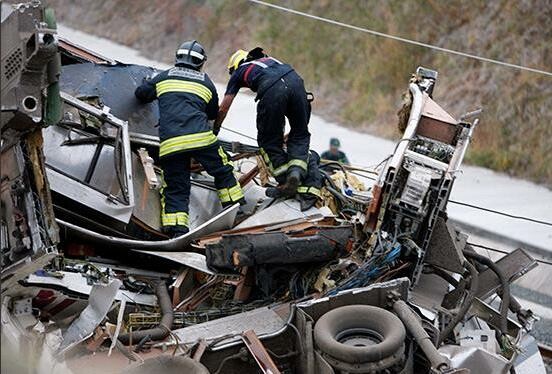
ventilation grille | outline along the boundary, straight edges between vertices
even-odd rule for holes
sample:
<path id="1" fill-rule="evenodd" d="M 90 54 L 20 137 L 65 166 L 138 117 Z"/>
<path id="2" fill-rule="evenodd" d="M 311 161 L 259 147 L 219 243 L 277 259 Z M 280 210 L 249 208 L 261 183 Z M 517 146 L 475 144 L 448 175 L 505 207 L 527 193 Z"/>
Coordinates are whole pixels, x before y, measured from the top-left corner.
<path id="1" fill-rule="evenodd" d="M 22 51 L 19 47 L 9 56 L 5 62 L 4 71 L 5 79 L 9 80 L 17 74 L 21 69 L 23 60 Z"/>

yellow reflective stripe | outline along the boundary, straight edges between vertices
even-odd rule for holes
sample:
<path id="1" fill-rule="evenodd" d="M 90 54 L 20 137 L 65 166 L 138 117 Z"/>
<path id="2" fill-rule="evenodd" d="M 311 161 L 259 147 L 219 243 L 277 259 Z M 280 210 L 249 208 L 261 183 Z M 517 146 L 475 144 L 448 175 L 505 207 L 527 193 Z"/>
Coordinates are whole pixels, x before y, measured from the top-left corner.
<path id="1" fill-rule="evenodd" d="M 207 146 L 212 144 L 217 141 L 217 137 L 210 131 L 200 133 L 184 135 L 171 138 L 161 142 L 159 156 L 163 156 L 171 153 L 179 151 L 199 148 Z"/>
<path id="2" fill-rule="evenodd" d="M 230 194 L 228 189 L 226 188 L 221 189 L 217 190 L 219 199 L 223 203 L 230 202 L 231 200 Z"/>
<path id="3" fill-rule="evenodd" d="M 275 168 L 270 160 L 269 156 L 263 148 L 260 148 L 260 153 L 268 167 L 269 171 L 275 176 L 278 176 L 285 173 L 290 167 L 295 166 L 299 167 L 306 171 L 308 170 L 308 165 L 306 161 L 298 159 L 292 159 L 287 163 Z"/>
<path id="4" fill-rule="evenodd" d="M 271 171 L 274 176 L 278 176 L 287 172 L 288 168 L 288 164 L 285 164 L 275 169 L 273 168 L 271 168 Z"/>
<path id="5" fill-rule="evenodd" d="M 185 144 L 202 143 L 206 141 L 211 141 L 214 139 L 216 142 L 216 135 L 215 137 L 213 133 L 212 135 L 208 135 L 198 138 L 189 138 L 184 135 L 185 136 L 180 136 L 178 137 L 178 141 L 174 141 L 165 143 L 161 143 L 160 147 L 163 148 L 168 148 Z"/>
<path id="6" fill-rule="evenodd" d="M 219 147 L 218 152 L 222 160 L 224 166 L 225 165 L 232 165 L 232 162 L 230 162 L 227 155 L 224 151 L 222 147 Z"/>
<path id="7" fill-rule="evenodd" d="M 236 184 L 236 185 L 228 189 L 230 197 L 232 201 L 237 201 L 243 198 L 244 196 L 243 192 L 240 185 L 238 184 Z"/>
<path id="8" fill-rule="evenodd" d="M 185 81 L 177 80 L 166 80 L 156 84 L 156 89 L 158 92 L 165 91 L 169 91 L 173 90 L 179 91 L 180 89 L 185 90 L 189 89 L 195 91 L 199 92 L 203 95 L 210 98 L 212 97 L 212 93 L 210 89 L 202 84 L 201 83 Z"/>
<path id="9" fill-rule="evenodd" d="M 299 193 L 303 193 L 304 194 L 309 193 L 318 197 L 322 196 L 321 195 L 321 191 L 318 188 L 310 186 L 300 186 L 297 188 L 297 192 Z"/>
<path id="10" fill-rule="evenodd" d="M 177 212 L 173 213 L 164 213 L 161 215 L 162 225 L 165 226 L 173 226 L 178 225 L 187 227 L 189 222 L 189 218 L 188 213 L 184 212 Z"/>
<path id="11" fill-rule="evenodd" d="M 244 194 L 238 182 L 235 186 L 229 188 L 225 188 L 217 190 L 219 198 L 222 203 L 231 202 L 236 202 L 243 198 L 244 198 Z"/>
<path id="12" fill-rule="evenodd" d="M 287 164 L 288 168 L 294 166 L 300 167 L 306 171 L 307 169 L 307 162 L 299 159 L 291 159 Z"/>
<path id="13" fill-rule="evenodd" d="M 212 98 L 212 94 L 208 94 L 194 87 L 171 86 L 168 86 L 161 89 L 157 90 L 157 97 L 161 96 L 166 93 L 174 92 L 178 92 L 191 93 L 196 95 L 203 99 L 204 101 L 208 103 L 211 99 Z"/>
<path id="14" fill-rule="evenodd" d="M 212 91 L 201 83 L 178 80 L 165 80 L 156 84 L 156 92 L 158 97 L 166 93 L 171 92 L 183 92 L 192 93 L 200 97 L 208 103 L 212 98 Z"/>
<path id="15" fill-rule="evenodd" d="M 165 199 L 164 190 L 167 186 L 163 176 L 163 183 L 160 191 L 161 195 L 161 222 L 162 226 L 172 226 L 179 225 L 188 227 L 189 221 L 189 216 L 187 212 L 165 213 Z"/>
<path id="16" fill-rule="evenodd" d="M 170 146 L 176 143 L 179 143 L 184 140 L 187 141 L 198 140 L 206 138 L 211 138 L 215 135 L 210 130 L 204 132 L 188 134 L 180 136 L 173 137 L 165 140 L 161 142 L 161 146 Z"/>
<path id="17" fill-rule="evenodd" d="M 263 148 L 260 148 L 260 152 L 264 160 L 267 165 L 272 163 L 270 161 L 270 160 L 267 153 L 266 152 Z"/>
<path id="18" fill-rule="evenodd" d="M 197 87 L 192 85 L 163 85 L 165 86 L 156 87 L 156 92 L 158 97 L 165 93 L 172 92 L 186 92 L 195 94 L 199 96 L 207 102 L 211 101 L 212 95 L 211 91 L 207 92 Z"/>
<path id="19" fill-rule="evenodd" d="M 268 155 L 264 149 L 260 147 L 260 152 L 269 170 L 273 176 L 278 176 L 287 172 L 288 166 L 288 164 L 284 164 L 278 167 L 279 168 L 274 168 L 274 167 Z"/>

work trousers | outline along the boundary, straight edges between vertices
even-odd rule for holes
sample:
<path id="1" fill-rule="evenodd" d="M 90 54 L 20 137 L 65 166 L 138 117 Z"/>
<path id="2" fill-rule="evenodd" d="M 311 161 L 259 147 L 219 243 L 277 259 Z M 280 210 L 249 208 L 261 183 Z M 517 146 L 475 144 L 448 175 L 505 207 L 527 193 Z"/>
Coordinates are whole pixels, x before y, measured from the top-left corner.
<path id="1" fill-rule="evenodd" d="M 309 160 L 310 134 L 308 130 L 308 123 L 310 119 L 311 109 L 304 86 L 303 81 L 296 72 L 292 71 L 276 82 L 261 95 L 257 107 L 257 139 L 264 159 L 272 175 L 277 178 L 288 174 L 289 170 L 295 169 L 299 170 L 302 177 L 306 177 L 308 169 Z M 287 116 L 291 129 L 286 142 L 284 140 L 285 119 Z M 288 146 L 284 150 L 284 142 Z"/>
<path id="2" fill-rule="evenodd" d="M 188 228 L 189 223 L 188 212 L 191 186 L 190 177 L 191 157 L 201 164 L 207 173 L 214 177 L 215 186 L 220 200 L 223 206 L 231 205 L 238 202 L 244 198 L 242 190 L 233 173 L 233 166 L 228 155 L 217 142 L 212 145 L 204 148 L 171 154 L 161 158 L 160 162 L 163 172 L 164 183 L 161 192 L 161 201 L 162 205 L 161 222 L 163 227 L 175 226 Z"/>

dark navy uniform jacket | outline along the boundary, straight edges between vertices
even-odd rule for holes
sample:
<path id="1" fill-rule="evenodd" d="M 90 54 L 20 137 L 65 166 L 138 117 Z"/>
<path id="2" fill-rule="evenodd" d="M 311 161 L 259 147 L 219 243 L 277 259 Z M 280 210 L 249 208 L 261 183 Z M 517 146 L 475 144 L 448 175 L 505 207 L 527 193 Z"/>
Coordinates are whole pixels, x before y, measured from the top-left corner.
<path id="1" fill-rule="evenodd" d="M 337 154 L 333 154 L 333 153 L 329 151 L 324 151 L 326 152 L 322 153 L 321 158 L 327 160 L 340 162 L 340 163 L 348 165 L 349 161 L 345 153 L 341 151 L 338 151 Z"/>
<path id="2" fill-rule="evenodd" d="M 257 96 L 256 100 L 259 100 L 267 89 L 271 87 L 274 83 L 287 74 L 295 70 L 289 65 L 281 62 L 272 57 L 266 57 L 241 64 L 232 74 L 227 86 L 226 94 L 231 95 L 237 94 L 241 87 L 249 87 L 252 91 L 257 92 Z"/>
<path id="3" fill-rule="evenodd" d="M 201 72 L 183 67 L 174 67 L 159 74 L 150 80 L 145 82 L 135 90 L 135 96 L 141 101 L 147 103 L 159 99 L 159 118 L 160 157 L 179 152 L 207 147 L 217 142 L 217 138 L 213 133 L 207 121 L 217 118 L 218 108 L 218 98 L 215 86 L 206 73 Z"/>

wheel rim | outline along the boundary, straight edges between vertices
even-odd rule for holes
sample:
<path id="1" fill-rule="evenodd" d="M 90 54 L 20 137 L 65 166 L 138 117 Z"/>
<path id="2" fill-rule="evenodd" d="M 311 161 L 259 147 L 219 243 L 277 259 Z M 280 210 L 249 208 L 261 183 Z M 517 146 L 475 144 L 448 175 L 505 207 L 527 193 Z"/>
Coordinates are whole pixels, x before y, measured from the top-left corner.
<path id="1" fill-rule="evenodd" d="M 348 346 L 357 347 L 364 347 L 373 346 L 379 344 L 383 341 L 383 337 L 380 334 L 373 330 L 364 328 L 351 328 L 341 332 L 336 336 L 336 340 L 340 343 Z"/>

